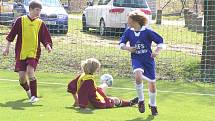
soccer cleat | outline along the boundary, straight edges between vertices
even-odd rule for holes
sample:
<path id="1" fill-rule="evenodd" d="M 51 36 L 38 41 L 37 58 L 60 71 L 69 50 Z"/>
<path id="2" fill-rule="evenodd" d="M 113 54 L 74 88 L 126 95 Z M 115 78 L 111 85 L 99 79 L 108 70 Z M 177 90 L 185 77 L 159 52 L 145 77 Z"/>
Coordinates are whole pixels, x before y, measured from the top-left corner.
<path id="1" fill-rule="evenodd" d="M 29 101 L 30 103 L 34 103 L 40 100 L 38 99 L 40 98 L 38 98 L 34 96 L 33 95 Z"/>
<path id="2" fill-rule="evenodd" d="M 145 105 L 144 101 L 139 101 L 138 104 L 138 108 L 140 113 L 144 113 L 145 111 Z"/>
<path id="3" fill-rule="evenodd" d="M 151 114 L 154 116 L 158 115 L 157 106 L 152 106 L 148 105 L 151 110 Z"/>
<path id="4" fill-rule="evenodd" d="M 29 90 L 27 91 L 26 91 L 28 98 L 31 99 L 31 91 Z"/>
<path id="5" fill-rule="evenodd" d="M 132 106 L 138 103 L 138 97 L 133 98 L 135 99 L 130 100 L 130 106 Z"/>

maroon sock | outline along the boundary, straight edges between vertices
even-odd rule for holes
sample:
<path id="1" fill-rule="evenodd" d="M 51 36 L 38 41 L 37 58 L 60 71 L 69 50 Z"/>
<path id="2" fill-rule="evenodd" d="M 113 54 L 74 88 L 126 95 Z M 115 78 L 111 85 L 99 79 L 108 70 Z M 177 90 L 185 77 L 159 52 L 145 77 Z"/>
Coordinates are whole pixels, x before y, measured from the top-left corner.
<path id="1" fill-rule="evenodd" d="M 130 106 L 130 101 L 122 100 L 121 99 L 121 103 L 120 107 L 123 107 Z"/>
<path id="2" fill-rule="evenodd" d="M 20 84 L 23 88 L 26 92 L 27 91 L 29 90 L 29 86 L 27 82 L 26 82 L 23 84 L 20 83 Z"/>
<path id="3" fill-rule="evenodd" d="M 30 84 L 31 96 L 33 96 L 37 97 L 37 83 L 36 79 L 32 81 L 30 81 Z"/>

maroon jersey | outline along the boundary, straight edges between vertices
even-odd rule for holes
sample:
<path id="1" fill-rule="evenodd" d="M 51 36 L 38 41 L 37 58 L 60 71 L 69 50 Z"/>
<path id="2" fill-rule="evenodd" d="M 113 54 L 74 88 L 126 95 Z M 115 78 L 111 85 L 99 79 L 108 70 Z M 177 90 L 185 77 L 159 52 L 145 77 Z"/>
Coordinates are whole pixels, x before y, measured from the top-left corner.
<path id="1" fill-rule="evenodd" d="M 17 35 L 18 35 L 17 38 L 15 49 L 15 56 L 16 60 L 20 60 L 20 55 L 22 44 L 22 19 L 21 17 L 17 19 L 12 28 L 10 32 L 6 38 L 9 42 L 13 42 L 16 36 Z M 41 52 L 40 42 L 46 47 L 47 43 L 48 44 L 52 47 L 52 42 L 50 34 L 45 24 L 44 23 L 43 21 L 42 23 L 39 30 L 39 34 L 37 35 L 38 37 L 38 45 L 37 50 L 36 57 L 35 59 L 39 60 Z M 28 15 L 28 18 L 32 21 L 33 21 L 36 19 L 32 20 Z"/>
<path id="2" fill-rule="evenodd" d="M 101 88 L 96 87 L 95 84 L 94 80 L 90 79 L 88 80 L 84 80 L 79 89 L 78 90 L 77 84 L 80 77 L 80 75 L 77 77 L 68 84 L 68 92 L 73 93 L 71 94 L 76 94 L 77 92 L 79 105 L 81 108 L 85 108 L 89 106 L 89 104 L 90 104 L 96 108 L 109 108 L 114 107 L 114 101 L 106 96 L 103 92 Z M 100 98 L 101 96 L 103 99 L 103 100 Z"/>

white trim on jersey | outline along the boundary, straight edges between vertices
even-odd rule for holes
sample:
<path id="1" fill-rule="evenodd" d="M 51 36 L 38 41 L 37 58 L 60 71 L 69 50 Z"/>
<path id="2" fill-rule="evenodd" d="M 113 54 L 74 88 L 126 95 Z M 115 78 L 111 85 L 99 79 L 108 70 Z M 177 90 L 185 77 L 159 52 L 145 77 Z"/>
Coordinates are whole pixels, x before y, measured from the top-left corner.
<path id="1" fill-rule="evenodd" d="M 123 43 L 122 43 L 121 42 L 119 46 L 120 48 L 121 50 L 122 48 L 123 47 L 127 45 Z"/>
<path id="2" fill-rule="evenodd" d="M 146 30 L 146 26 L 142 26 L 139 32 L 137 32 L 133 29 L 135 28 L 130 28 L 130 30 L 132 30 L 134 32 L 135 36 L 139 37 L 140 36 L 140 32 Z"/>
<path id="3" fill-rule="evenodd" d="M 163 43 L 159 43 L 161 44 L 157 44 L 157 47 L 164 49 L 166 49 L 166 45 Z"/>

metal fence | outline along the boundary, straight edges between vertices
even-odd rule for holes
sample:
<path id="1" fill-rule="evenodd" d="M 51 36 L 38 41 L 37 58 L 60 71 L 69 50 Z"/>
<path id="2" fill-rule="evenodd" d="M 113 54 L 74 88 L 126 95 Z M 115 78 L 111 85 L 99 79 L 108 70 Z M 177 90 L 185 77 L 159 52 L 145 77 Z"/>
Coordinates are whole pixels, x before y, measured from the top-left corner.
<path id="1" fill-rule="evenodd" d="M 151 21 L 150 27 L 162 36 L 167 46 L 166 50 L 163 50 L 161 54 L 156 59 L 157 67 L 157 79 L 164 80 L 174 80 L 195 81 L 214 82 L 215 78 L 215 70 L 214 63 L 215 57 L 213 48 L 214 48 L 214 33 L 215 10 L 214 8 L 215 2 L 208 0 L 203 1 L 199 0 L 165 0 L 149 1 L 151 5 L 155 6 L 152 11 L 156 11 L 155 19 Z M 74 72 L 80 72 L 80 61 L 89 57 L 94 57 L 100 60 L 102 64 L 102 67 L 100 73 L 109 73 L 115 76 L 123 77 L 124 76 L 130 76 L 132 72 L 130 64 L 130 56 L 128 52 L 120 50 L 118 47 L 119 37 L 122 34 L 116 34 L 116 31 L 110 30 L 108 35 L 100 36 L 99 28 L 92 28 L 87 31 L 83 31 L 83 10 L 79 13 L 72 13 L 68 15 L 68 32 L 58 30 L 64 25 L 56 27 L 52 33 L 52 37 L 54 45 L 53 48 L 53 52 L 49 54 L 43 49 L 43 53 L 37 70 L 47 72 L 61 73 Z M 14 48 L 15 42 L 14 42 L 8 57 L 0 56 L 0 69 L 5 70 L 14 70 Z M 7 34 L 10 30 L 10 24 L 5 24 L 4 20 L 0 26 L 0 49 L 2 50 L 5 46 L 6 41 L 5 39 Z M 49 29 L 58 23 L 50 23 L 48 19 L 44 19 Z M 53 17 L 56 19 L 62 17 L 55 14 L 47 16 L 50 18 Z M 6 18 L 9 19 L 9 16 L 1 16 L 1 20 Z M 92 13 L 92 19 L 97 14 Z M 155 49 L 155 45 L 153 45 L 153 49 Z"/>

